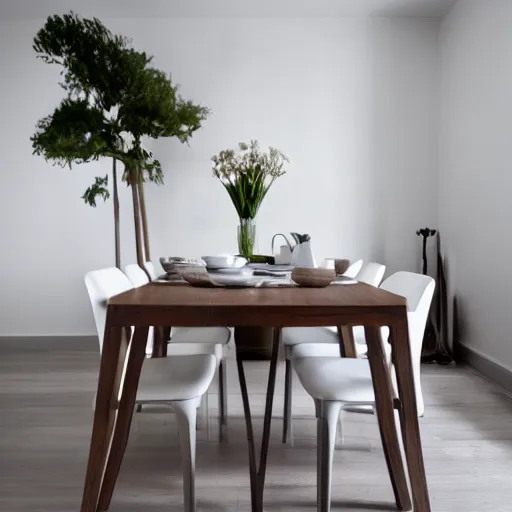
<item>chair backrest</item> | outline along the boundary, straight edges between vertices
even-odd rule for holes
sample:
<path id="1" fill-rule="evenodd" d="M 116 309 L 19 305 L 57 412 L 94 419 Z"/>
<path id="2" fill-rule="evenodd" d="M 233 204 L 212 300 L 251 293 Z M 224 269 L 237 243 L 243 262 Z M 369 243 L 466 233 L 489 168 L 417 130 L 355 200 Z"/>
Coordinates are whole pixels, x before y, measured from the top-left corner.
<path id="1" fill-rule="evenodd" d="M 368 262 L 362 266 L 361 270 L 359 271 L 355 277 L 357 281 L 361 282 L 377 287 L 380 285 L 384 275 L 386 267 L 381 264 L 373 262 Z"/>
<path id="2" fill-rule="evenodd" d="M 435 280 L 429 276 L 405 271 L 400 271 L 390 276 L 381 284 L 380 288 L 405 297 L 407 301 L 408 312 L 422 314 L 425 318 L 425 323 L 429 311 L 435 287 Z"/>
<path id="3" fill-rule="evenodd" d="M 149 283 L 150 281 L 148 276 L 144 270 L 140 268 L 138 264 L 131 264 L 124 267 L 124 272 L 134 287 L 139 287 Z"/>
<path id="4" fill-rule="evenodd" d="M 408 319 L 409 339 L 417 405 L 419 416 L 423 415 L 424 407 L 424 402 L 422 394 L 420 377 L 421 365 L 421 353 L 425 328 L 435 288 L 435 282 L 433 278 L 420 274 L 410 272 L 400 271 L 390 276 L 381 284 L 381 288 L 406 298 L 408 310 Z"/>
<path id="5" fill-rule="evenodd" d="M 361 259 L 357 260 L 351 264 L 349 266 L 345 272 L 344 271 L 343 276 L 351 278 L 355 278 L 361 269 L 363 265 L 363 260 Z"/>
<path id="6" fill-rule="evenodd" d="M 107 306 L 107 300 L 111 297 L 134 288 L 133 285 L 125 274 L 119 269 L 114 267 L 88 272 L 85 276 L 85 284 L 88 292 L 92 307 L 100 346 L 100 352 L 102 349 L 106 320 Z"/>
<path id="7" fill-rule="evenodd" d="M 144 263 L 144 267 L 145 269 L 148 273 L 151 279 L 151 281 L 156 280 L 158 276 L 157 275 L 156 270 L 154 264 L 150 261 L 145 261 Z"/>

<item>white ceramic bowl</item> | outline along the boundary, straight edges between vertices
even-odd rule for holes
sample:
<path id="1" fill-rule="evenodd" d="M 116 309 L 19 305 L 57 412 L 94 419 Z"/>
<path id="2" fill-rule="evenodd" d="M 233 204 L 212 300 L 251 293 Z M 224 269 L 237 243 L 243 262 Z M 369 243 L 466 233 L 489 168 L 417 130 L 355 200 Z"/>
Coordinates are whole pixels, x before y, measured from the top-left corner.
<path id="1" fill-rule="evenodd" d="M 244 266 L 248 261 L 244 258 L 231 255 L 219 255 L 217 256 L 202 256 L 202 258 L 205 262 L 208 268 L 212 268 L 216 269 L 223 268 L 240 268 Z"/>

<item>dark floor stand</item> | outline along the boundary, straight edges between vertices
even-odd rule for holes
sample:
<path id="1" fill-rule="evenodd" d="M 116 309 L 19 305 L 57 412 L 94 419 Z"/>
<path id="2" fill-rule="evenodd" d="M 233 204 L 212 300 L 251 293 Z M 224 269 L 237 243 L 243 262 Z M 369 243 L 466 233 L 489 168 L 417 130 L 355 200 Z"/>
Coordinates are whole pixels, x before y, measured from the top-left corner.
<path id="1" fill-rule="evenodd" d="M 422 236 L 423 240 L 422 250 L 423 266 L 423 274 L 427 275 L 428 264 L 427 259 L 427 239 L 437 234 L 437 271 L 436 288 L 435 313 L 431 310 L 428 319 L 425 331 L 423 355 L 421 359 L 422 363 L 435 363 L 443 365 L 449 364 L 453 362 L 452 354 L 448 344 L 447 294 L 447 286 L 445 272 L 444 262 L 441 251 L 440 236 L 438 232 L 427 227 L 416 232 L 418 236 Z"/>

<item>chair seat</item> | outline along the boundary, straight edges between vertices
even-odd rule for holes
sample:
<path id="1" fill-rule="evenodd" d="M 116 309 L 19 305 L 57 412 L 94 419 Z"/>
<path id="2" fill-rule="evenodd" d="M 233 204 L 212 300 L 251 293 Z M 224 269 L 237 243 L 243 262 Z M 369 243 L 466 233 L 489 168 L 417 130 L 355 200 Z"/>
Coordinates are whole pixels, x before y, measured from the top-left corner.
<path id="1" fill-rule="evenodd" d="M 212 355 L 189 355 L 164 358 L 146 359 L 143 364 L 136 400 L 141 403 L 178 401 L 192 399 L 203 395 L 210 385 L 214 376 L 216 367 L 216 358 Z"/>
<path id="2" fill-rule="evenodd" d="M 291 358 L 314 357 L 341 357 L 339 345 L 330 343 L 318 344 L 320 343 L 305 343 L 297 345 L 291 347 Z M 356 344 L 357 357 L 362 357 L 367 355 L 367 344 Z M 388 364 L 391 360 L 391 345 L 388 343 L 384 343 L 384 348 Z"/>
<path id="3" fill-rule="evenodd" d="M 171 333 L 171 343 L 200 343 L 221 344 L 225 344 L 229 342 L 231 335 L 230 329 L 226 327 L 173 327 Z"/>
<path id="4" fill-rule="evenodd" d="M 307 392 L 314 399 L 359 404 L 370 404 L 375 401 L 372 378 L 368 361 L 363 359 L 352 359 L 337 357 L 308 357 L 300 358 L 294 357 L 293 364 L 300 381 Z"/>
<path id="5" fill-rule="evenodd" d="M 292 347 L 306 343 L 309 344 L 339 344 L 339 340 L 336 326 L 332 327 L 290 327 L 282 329 L 282 336 L 283 342 L 286 347 Z M 367 348 L 363 326 L 355 326 L 353 329 L 354 339 L 356 346 L 356 350 L 358 355 L 366 354 Z M 389 327 L 381 327 L 382 340 L 387 341 L 389 334 Z M 385 343 L 386 352 L 390 352 L 390 347 L 388 343 Z M 333 355 L 328 350 L 325 354 L 321 352 L 317 355 Z"/>
<path id="6" fill-rule="evenodd" d="M 289 327 L 282 329 L 282 340 L 285 345 L 291 346 L 306 343 L 333 343 L 338 344 L 339 340 L 337 331 L 337 327 Z"/>

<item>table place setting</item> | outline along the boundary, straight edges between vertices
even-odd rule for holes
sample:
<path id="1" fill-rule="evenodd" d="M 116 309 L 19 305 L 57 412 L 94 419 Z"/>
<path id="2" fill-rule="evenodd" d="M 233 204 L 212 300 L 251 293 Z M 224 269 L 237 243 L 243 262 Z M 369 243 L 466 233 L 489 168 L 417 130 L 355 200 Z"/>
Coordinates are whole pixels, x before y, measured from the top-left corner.
<path id="1" fill-rule="evenodd" d="M 333 269 L 325 268 L 313 268 L 290 265 L 291 264 L 275 265 L 264 263 L 248 263 L 245 258 L 226 254 L 212 256 L 203 256 L 199 259 L 179 257 L 160 258 L 160 262 L 166 274 L 158 278 L 156 282 L 162 284 L 182 284 L 186 283 L 192 286 L 207 287 L 249 288 L 272 287 L 299 287 L 322 288 L 330 285 L 355 284 L 356 280 L 342 276 L 337 276 Z"/>

